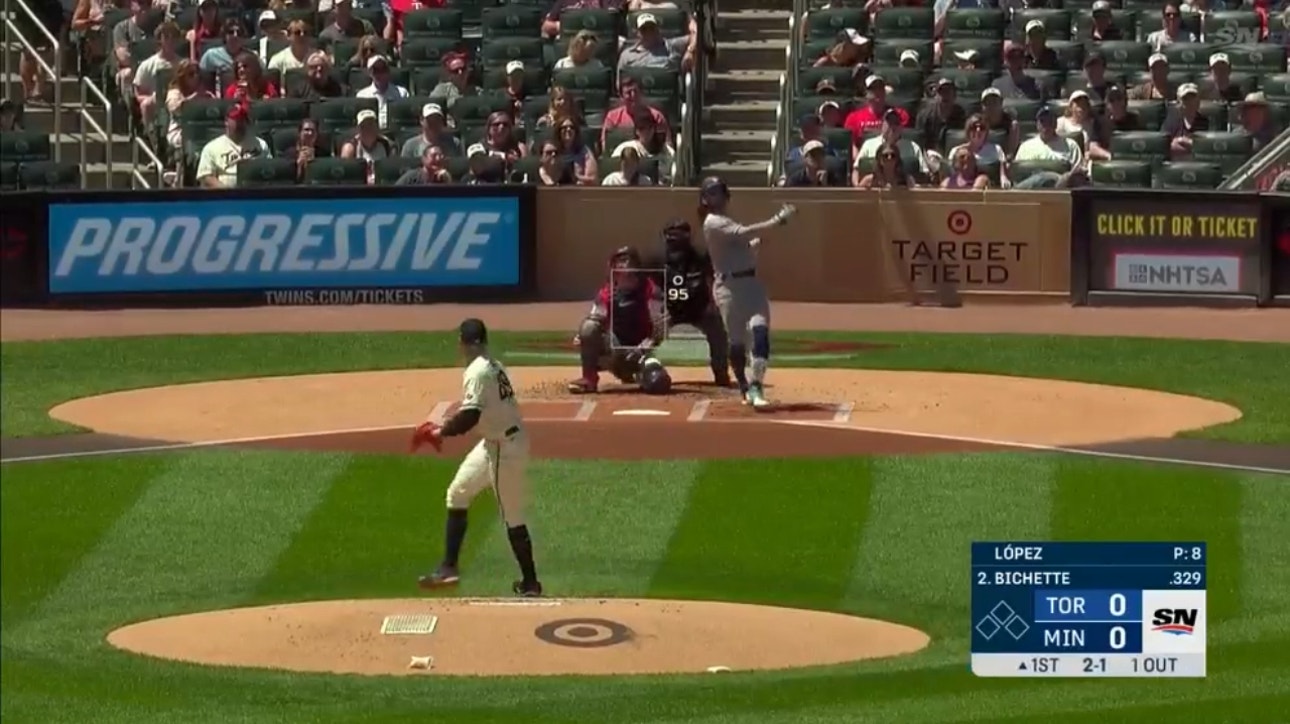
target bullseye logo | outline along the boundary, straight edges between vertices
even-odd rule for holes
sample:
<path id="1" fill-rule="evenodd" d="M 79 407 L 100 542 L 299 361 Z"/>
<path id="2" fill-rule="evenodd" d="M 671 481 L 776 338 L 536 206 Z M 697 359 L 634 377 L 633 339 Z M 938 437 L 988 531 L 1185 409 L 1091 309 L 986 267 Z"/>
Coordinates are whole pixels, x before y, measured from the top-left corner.
<path id="1" fill-rule="evenodd" d="M 551 621 L 538 626 L 534 631 L 534 636 L 547 643 L 562 646 L 578 648 L 596 648 L 613 646 L 629 641 L 632 636 L 632 631 L 628 626 L 612 620 L 596 618 L 571 618 Z"/>
<path id="2" fill-rule="evenodd" d="M 973 223 L 971 215 L 967 211 L 958 210 L 950 213 L 947 217 L 947 226 L 950 232 L 957 235 L 965 235 L 971 230 Z"/>

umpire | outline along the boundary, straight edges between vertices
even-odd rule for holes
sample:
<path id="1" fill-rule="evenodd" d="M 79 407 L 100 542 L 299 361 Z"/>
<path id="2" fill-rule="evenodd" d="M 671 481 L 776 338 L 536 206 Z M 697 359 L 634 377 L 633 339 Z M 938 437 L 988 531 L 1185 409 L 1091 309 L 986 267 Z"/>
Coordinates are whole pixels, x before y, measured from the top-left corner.
<path id="1" fill-rule="evenodd" d="M 715 382 L 718 386 L 729 387 L 731 380 L 728 364 L 728 337 L 720 316 L 713 301 L 711 290 L 712 270 L 710 259 L 693 246 L 691 225 L 685 219 L 673 218 L 666 223 L 662 232 L 664 255 L 666 302 L 668 317 L 668 330 L 683 323 L 697 328 L 704 334 L 709 350 L 709 359 Z"/>

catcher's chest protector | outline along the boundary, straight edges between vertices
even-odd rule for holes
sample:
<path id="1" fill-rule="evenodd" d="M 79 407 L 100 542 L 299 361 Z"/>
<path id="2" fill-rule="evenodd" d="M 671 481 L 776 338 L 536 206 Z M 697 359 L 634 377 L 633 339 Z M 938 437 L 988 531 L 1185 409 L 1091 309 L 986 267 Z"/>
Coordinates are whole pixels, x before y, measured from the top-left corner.
<path id="1" fill-rule="evenodd" d="M 620 288 L 616 289 L 610 301 L 610 328 L 618 344 L 624 346 L 635 346 L 651 336 L 652 326 L 645 285 L 643 282 L 637 289 L 629 292 Z"/>

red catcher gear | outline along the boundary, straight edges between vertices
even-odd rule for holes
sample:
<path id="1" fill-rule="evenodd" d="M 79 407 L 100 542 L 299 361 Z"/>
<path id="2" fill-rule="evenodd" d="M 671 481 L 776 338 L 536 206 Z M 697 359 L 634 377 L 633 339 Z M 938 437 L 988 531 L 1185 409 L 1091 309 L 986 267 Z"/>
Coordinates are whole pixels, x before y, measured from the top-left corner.
<path id="1" fill-rule="evenodd" d="M 621 286 L 608 283 L 601 288 L 597 294 L 595 304 L 596 309 L 602 310 L 607 319 L 606 328 L 622 346 L 634 346 L 654 336 L 654 327 L 650 304 L 651 300 L 661 300 L 662 294 L 655 282 L 647 276 L 642 276 L 640 284 L 634 289 L 628 290 Z"/>

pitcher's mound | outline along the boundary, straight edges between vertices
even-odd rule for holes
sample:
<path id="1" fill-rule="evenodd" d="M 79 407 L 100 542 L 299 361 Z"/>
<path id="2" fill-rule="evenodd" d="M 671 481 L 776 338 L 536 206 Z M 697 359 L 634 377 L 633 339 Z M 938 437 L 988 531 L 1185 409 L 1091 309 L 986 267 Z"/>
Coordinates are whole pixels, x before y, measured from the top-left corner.
<path id="1" fill-rule="evenodd" d="M 615 599 L 398 599 L 315 602 L 207 612 L 152 620 L 116 629 L 107 638 L 112 645 L 135 653 L 202 664 L 255 667 L 314 672 L 379 675 L 437 674 L 444 675 L 587 675 L 700 673 L 719 666 L 734 671 L 790 668 L 910 654 L 926 647 L 930 639 L 925 633 L 902 625 L 834 613 L 720 602 Z M 415 658 L 430 667 L 411 669 Z"/>

